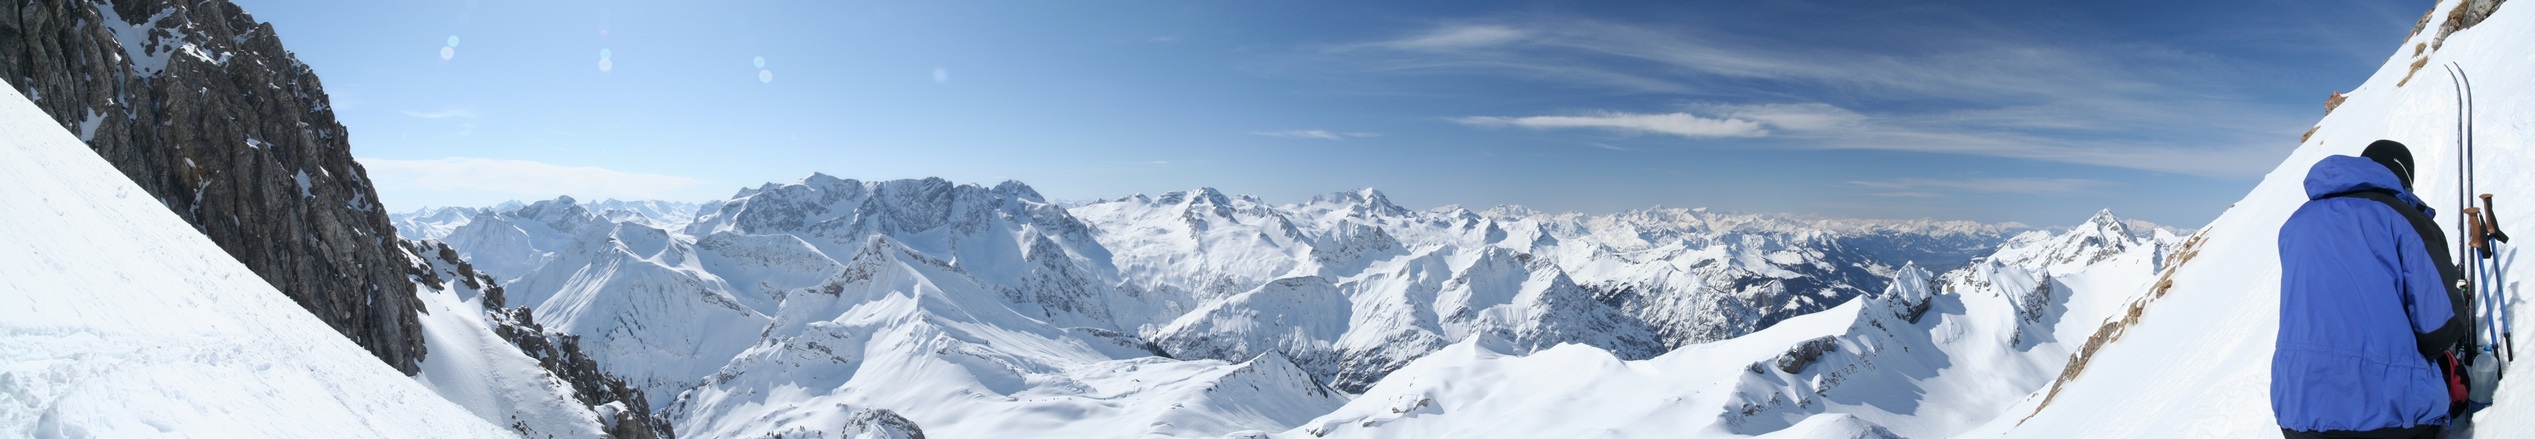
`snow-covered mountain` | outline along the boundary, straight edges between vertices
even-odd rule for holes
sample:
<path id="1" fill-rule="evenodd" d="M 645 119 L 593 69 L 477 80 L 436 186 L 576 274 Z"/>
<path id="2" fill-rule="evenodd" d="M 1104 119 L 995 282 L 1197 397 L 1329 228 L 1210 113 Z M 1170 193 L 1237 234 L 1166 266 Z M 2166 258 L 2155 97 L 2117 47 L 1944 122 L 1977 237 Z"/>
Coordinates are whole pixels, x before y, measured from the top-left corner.
<path id="1" fill-rule="evenodd" d="M 476 216 L 490 211 L 515 210 L 521 207 L 516 201 L 489 208 L 463 207 L 427 207 L 404 213 L 390 213 L 389 218 L 400 236 L 412 239 L 444 239 L 457 228 L 468 224 Z"/>
<path id="2" fill-rule="evenodd" d="M 423 207 L 409 212 L 391 213 L 387 216 L 405 239 L 444 240 L 457 229 L 471 223 L 480 215 L 513 213 L 529 205 L 518 201 L 508 201 L 488 207 Z M 583 204 L 583 208 L 613 221 L 639 223 L 665 229 L 678 229 L 693 220 L 703 203 L 650 200 L 627 201 L 612 199 Z"/>
<path id="3" fill-rule="evenodd" d="M 0 231 L 0 304 L 0 351 L 0 437 L 509 437 L 513 433 L 439 397 L 321 321 L 163 205 L 13 89 L 0 91 L 0 196 Z M 456 355 L 440 353 L 421 363 L 426 371 Z"/>
<path id="4" fill-rule="evenodd" d="M 1687 344 L 1734 337 L 1881 288 L 1897 267 L 1916 261 L 1950 269 L 1988 250 L 2016 227 L 1957 222 L 1855 220 L 1721 213 L 1700 209 L 1652 209 L 1602 216 L 1546 214 L 1509 206 L 1476 212 L 1454 206 L 1425 211 L 1403 209 L 1372 189 L 1327 194 L 1300 204 L 1277 206 L 1251 196 L 1229 196 L 1208 187 L 1154 197 L 1141 195 L 1081 204 L 1070 209 L 1096 226 L 1126 282 L 1133 288 L 1189 298 L 1200 305 L 1162 326 L 1139 331 L 1177 358 L 1238 359 L 1268 351 L 1283 351 L 1343 390 L 1358 391 L 1404 363 L 1475 334 L 1496 333 L 1526 351 L 1563 343 L 1587 343 L 1629 359 L 1647 358 Z"/>
<path id="5" fill-rule="evenodd" d="M 1402 365 L 1459 341 L 1480 337 L 1521 353 L 1577 342 L 1651 358 L 1676 346 L 1733 336 L 1883 285 L 1912 262 L 1962 266 L 2021 226 L 1830 219 L 1662 208 L 1599 217 L 1543 214 L 1519 208 L 1409 210 L 1368 189 L 1331 194 L 1288 206 L 1206 189 L 1063 206 L 1048 201 L 1024 184 L 958 185 L 937 179 L 870 182 L 815 175 L 796 182 L 760 186 L 708 204 L 681 230 L 657 227 L 647 218 L 608 217 L 570 198 L 481 210 L 446 234 L 445 243 L 506 287 L 510 303 L 532 306 L 536 323 L 581 337 L 590 356 L 655 401 L 675 401 L 661 413 L 691 436 L 834 433 L 848 419 L 885 409 L 938 434 L 994 435 L 1053 429 L 1096 437 L 1153 433 L 1178 437 L 1287 430 L 1348 401 L 1343 390 L 1365 388 Z"/>
<path id="6" fill-rule="evenodd" d="M 656 401 L 678 401 L 663 411 L 683 433 L 705 437 L 839 434 L 850 425 L 927 425 L 933 434 L 959 437 L 1064 430 L 1095 437 L 1149 431 L 1175 436 L 1283 429 L 1344 401 L 1279 354 L 1230 362 L 1157 359 L 1148 343 L 1115 328 L 1148 325 L 1155 317 L 1136 292 L 1121 290 L 1089 228 L 1017 182 L 990 188 L 931 180 L 864 182 L 816 175 L 798 182 L 753 188 L 709 207 L 684 230 L 666 230 L 636 221 L 602 216 L 568 198 L 533 203 L 508 212 L 484 213 L 452 231 L 447 242 L 504 283 L 510 303 L 530 305 L 534 322 L 579 336 L 585 352 Z M 995 412 L 998 422 L 953 422 Z M 1109 408 L 1085 412 L 1083 405 L 1097 401 Z"/>
<path id="7" fill-rule="evenodd" d="M 1629 360 L 1591 346 L 1565 345 L 1531 353 L 1500 338 L 1480 337 L 1462 341 L 1408 364 L 1338 410 L 1281 435 L 1312 437 L 1397 437 L 1639 435 L 1842 437 L 1949 437 L 1980 425 L 2013 401 L 2050 382 L 2081 340 L 2058 335 L 2091 331 L 2098 320 L 2117 312 L 2124 293 L 2153 284 L 2167 249 L 2180 248 L 2186 240 L 2163 230 L 2132 233 L 2129 223 L 2103 212 L 2075 229 L 2025 232 L 1991 254 L 1940 275 L 1906 263 L 1883 290 L 1737 338 L 1689 345 L 1649 359 Z"/>

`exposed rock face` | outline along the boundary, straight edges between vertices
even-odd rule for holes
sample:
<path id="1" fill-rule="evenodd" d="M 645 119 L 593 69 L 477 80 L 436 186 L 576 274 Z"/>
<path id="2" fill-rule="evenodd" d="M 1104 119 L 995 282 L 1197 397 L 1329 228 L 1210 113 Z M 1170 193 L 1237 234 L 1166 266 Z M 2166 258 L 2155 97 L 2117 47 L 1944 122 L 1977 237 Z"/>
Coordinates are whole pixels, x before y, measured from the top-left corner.
<path id="1" fill-rule="evenodd" d="M 338 124 L 316 75 L 284 49 L 271 25 L 260 23 L 228 1 L 104 0 L 38 0 L 0 3 L 0 75 L 148 192 L 286 295 L 391 366 L 412 375 L 425 354 L 415 314 L 420 306 L 397 250 L 394 232 L 362 167 L 353 161 L 344 127 Z"/>

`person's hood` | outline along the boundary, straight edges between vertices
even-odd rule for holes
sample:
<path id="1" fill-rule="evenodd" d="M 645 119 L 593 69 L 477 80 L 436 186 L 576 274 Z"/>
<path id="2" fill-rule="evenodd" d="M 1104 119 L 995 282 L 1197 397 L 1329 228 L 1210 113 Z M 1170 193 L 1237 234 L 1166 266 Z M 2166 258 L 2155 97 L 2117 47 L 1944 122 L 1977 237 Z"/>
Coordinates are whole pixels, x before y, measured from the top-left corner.
<path id="1" fill-rule="evenodd" d="M 2323 198 L 2351 192 L 2373 190 L 2388 192 L 2435 218 L 2435 211 L 2403 187 L 2400 179 L 2393 171 L 2374 161 L 2362 157 L 2343 155 L 2333 155 L 2319 161 L 2311 167 L 2304 181 L 2305 190 L 2310 200 Z"/>

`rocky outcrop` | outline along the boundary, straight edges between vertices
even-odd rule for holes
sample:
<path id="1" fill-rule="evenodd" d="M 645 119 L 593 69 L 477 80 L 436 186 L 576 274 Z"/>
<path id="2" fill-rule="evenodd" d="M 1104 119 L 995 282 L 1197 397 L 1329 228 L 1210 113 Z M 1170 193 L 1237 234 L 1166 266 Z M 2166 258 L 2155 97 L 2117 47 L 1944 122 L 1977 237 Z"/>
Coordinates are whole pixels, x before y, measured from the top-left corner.
<path id="1" fill-rule="evenodd" d="M 0 75 L 144 189 L 286 295 L 388 364 L 412 375 L 425 354 L 415 315 L 420 304 L 395 249 L 396 237 L 363 169 L 353 161 L 345 130 L 336 120 L 317 76 L 283 47 L 271 25 L 258 22 L 228 1 L 109 0 L 39 0 L 0 3 Z"/>
<path id="2" fill-rule="evenodd" d="M 918 425 L 892 411 L 884 409 L 866 409 L 857 411 L 842 430 L 845 437 L 854 438 L 902 439 L 922 439 L 926 437 Z"/>
<path id="3" fill-rule="evenodd" d="M 480 302 L 494 333 L 537 362 L 553 379 L 569 386 L 573 397 L 600 417 L 609 437 L 620 439 L 654 439 L 675 437 L 673 427 L 665 420 L 655 419 L 645 396 L 620 378 L 606 373 L 581 350 L 578 336 L 550 330 L 535 322 L 532 310 L 527 306 L 507 307 L 505 289 L 490 275 L 479 271 L 461 258 L 456 250 L 443 243 L 422 240 L 400 242 L 413 257 L 411 261 L 413 279 L 426 287 L 440 290 L 463 284 L 467 290 L 481 292 Z"/>

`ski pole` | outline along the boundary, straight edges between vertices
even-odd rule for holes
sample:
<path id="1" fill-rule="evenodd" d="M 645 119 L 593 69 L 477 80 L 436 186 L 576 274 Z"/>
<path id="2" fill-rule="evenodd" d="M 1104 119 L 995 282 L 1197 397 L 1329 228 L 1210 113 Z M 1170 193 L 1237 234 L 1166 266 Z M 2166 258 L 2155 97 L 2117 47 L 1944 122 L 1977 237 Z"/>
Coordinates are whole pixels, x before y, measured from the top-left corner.
<path id="1" fill-rule="evenodd" d="M 2479 208 L 2468 206 L 2460 209 L 2459 218 L 2464 224 L 2459 232 L 2466 245 L 2462 251 L 2465 257 L 2460 268 L 2468 282 L 2467 287 L 2473 298 L 2473 308 L 2482 324 L 2474 330 L 2481 341 L 2478 351 L 2486 353 L 2492 352 L 2505 343 L 2501 331 L 2498 305 L 2491 297 L 2483 261 L 2488 254 L 2483 245 L 2484 228 Z"/>
<path id="2" fill-rule="evenodd" d="M 2477 207 L 2466 207 L 2461 210 L 2461 219 L 2465 221 L 2466 225 L 2464 232 L 2467 238 L 2467 248 L 2471 250 L 2468 255 L 2469 258 L 2487 259 L 2490 253 L 2486 243 L 2489 239 L 2481 209 Z"/>
<path id="3" fill-rule="evenodd" d="M 2514 361 L 2513 332 L 2513 324 L 2508 306 L 2504 272 L 2497 257 L 2498 243 L 2508 243 L 2508 236 L 2498 227 L 2496 211 L 2492 204 L 2493 196 L 2487 193 L 2478 195 L 2482 203 L 2480 224 L 2484 233 L 2483 239 L 2496 242 L 2486 242 L 2486 253 L 2484 257 L 2489 265 L 2483 270 L 2486 278 L 2483 282 L 2490 284 L 2496 307 L 2499 311 L 2503 346 L 2507 353 L 2503 358 L 2510 361 Z"/>
<path id="4" fill-rule="evenodd" d="M 2514 361 L 2513 337 L 2511 333 L 2504 288 L 2496 280 L 2493 273 L 2498 262 L 2495 257 L 2473 261 L 2480 269 L 2478 275 L 2483 291 L 2481 292 L 2491 304 L 2491 319 L 2499 322 L 2491 329 L 2499 335 L 2493 340 L 2499 344 L 2496 348 L 2506 354 L 2501 357 L 2504 361 Z"/>

